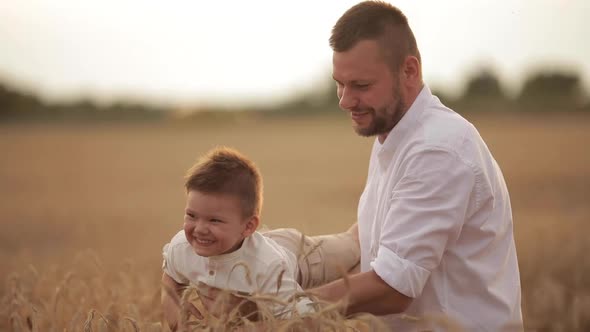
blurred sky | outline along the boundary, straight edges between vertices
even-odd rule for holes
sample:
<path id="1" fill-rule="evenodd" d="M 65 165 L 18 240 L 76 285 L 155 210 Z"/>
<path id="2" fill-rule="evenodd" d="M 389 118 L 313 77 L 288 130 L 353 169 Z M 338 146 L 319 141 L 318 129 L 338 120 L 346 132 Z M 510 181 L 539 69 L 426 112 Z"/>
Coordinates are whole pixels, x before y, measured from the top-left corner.
<path id="1" fill-rule="evenodd" d="M 195 106 L 206 104 L 268 103 L 281 100 L 291 95 L 321 87 L 331 75 L 331 51 L 328 45 L 330 29 L 343 12 L 359 1 L 337 0 L 262 1 L 134 0 L 0 0 L 0 80 L 11 82 L 39 93 L 47 100 L 53 101 L 84 96 L 108 102 L 121 98 L 145 98 L 151 101 Z M 407 14 L 422 53 L 424 75 L 428 84 L 455 95 L 460 92 L 467 77 L 484 64 L 493 68 L 512 91 L 517 91 L 524 77 L 532 71 L 556 67 L 579 72 L 586 87 L 590 79 L 590 24 L 583 22 L 590 17 L 590 0 L 403 0 L 391 2 Z"/>

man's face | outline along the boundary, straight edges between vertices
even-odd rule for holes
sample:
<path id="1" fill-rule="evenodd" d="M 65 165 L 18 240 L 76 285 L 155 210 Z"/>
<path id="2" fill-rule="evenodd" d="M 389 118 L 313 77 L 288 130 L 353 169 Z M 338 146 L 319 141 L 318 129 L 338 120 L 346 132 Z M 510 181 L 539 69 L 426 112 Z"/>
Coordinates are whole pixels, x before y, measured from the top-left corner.
<path id="1" fill-rule="evenodd" d="M 244 218 L 242 214 L 242 207 L 238 198 L 232 195 L 203 193 L 195 190 L 188 191 L 184 220 L 184 230 L 187 240 L 193 248 L 196 254 L 206 257 L 220 255 L 234 251 L 239 248 L 243 239 L 253 231 L 250 218 Z"/>
<path id="2" fill-rule="evenodd" d="M 390 66 L 386 63 L 377 41 L 371 40 L 362 40 L 349 50 L 344 52 L 333 52 L 333 77 L 337 84 L 337 92 L 341 109 L 350 113 L 354 129 L 359 135 L 366 136 L 379 135 L 383 140 L 403 115 L 406 109 L 403 100 L 399 74 L 393 73 Z"/>

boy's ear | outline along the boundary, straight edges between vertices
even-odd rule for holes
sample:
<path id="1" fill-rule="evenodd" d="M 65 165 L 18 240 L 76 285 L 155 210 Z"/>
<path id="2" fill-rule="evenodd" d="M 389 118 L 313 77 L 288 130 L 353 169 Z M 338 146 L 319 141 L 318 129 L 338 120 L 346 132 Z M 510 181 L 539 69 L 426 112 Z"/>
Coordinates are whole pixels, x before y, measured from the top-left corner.
<path id="1" fill-rule="evenodd" d="M 257 216 L 253 216 L 249 218 L 246 223 L 246 227 L 243 233 L 243 234 L 245 237 L 249 236 L 253 233 L 255 232 L 259 225 L 259 217 Z"/>

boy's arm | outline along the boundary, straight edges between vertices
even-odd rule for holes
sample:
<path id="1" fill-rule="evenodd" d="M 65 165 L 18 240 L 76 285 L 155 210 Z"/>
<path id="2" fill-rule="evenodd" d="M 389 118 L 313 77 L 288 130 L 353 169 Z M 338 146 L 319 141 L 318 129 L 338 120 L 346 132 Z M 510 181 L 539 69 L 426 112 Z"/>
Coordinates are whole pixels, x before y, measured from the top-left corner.
<path id="1" fill-rule="evenodd" d="M 186 303 L 184 308 L 182 308 L 181 297 L 183 289 L 187 286 L 178 283 L 164 272 L 162 276 L 162 290 L 161 301 L 164 318 L 168 325 L 171 331 L 176 331 L 178 328 L 181 321 L 181 308 L 187 310 L 201 320 L 203 317 L 196 307 L 190 303 Z"/>
<path id="2" fill-rule="evenodd" d="M 165 273 L 163 273 L 162 278 L 162 284 L 161 301 L 164 318 L 168 325 L 172 331 L 176 331 L 178 324 L 180 320 L 180 299 L 182 292 L 182 286 L 175 281 L 169 276 Z"/>

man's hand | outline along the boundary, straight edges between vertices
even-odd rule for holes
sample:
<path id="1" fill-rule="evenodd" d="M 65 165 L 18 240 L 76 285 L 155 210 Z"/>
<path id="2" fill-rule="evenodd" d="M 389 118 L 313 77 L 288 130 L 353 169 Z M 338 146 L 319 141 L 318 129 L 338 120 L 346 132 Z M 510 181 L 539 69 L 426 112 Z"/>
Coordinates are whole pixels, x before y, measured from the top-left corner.
<path id="1" fill-rule="evenodd" d="M 351 227 L 346 231 L 351 234 L 358 248 L 360 249 L 360 244 L 358 226 L 358 222 L 355 222 L 355 223 L 351 225 Z"/>

